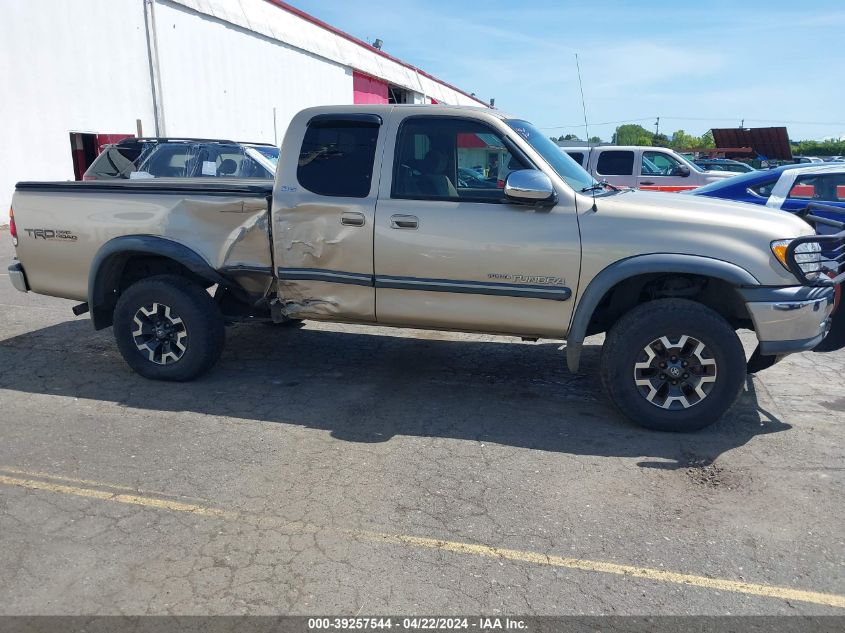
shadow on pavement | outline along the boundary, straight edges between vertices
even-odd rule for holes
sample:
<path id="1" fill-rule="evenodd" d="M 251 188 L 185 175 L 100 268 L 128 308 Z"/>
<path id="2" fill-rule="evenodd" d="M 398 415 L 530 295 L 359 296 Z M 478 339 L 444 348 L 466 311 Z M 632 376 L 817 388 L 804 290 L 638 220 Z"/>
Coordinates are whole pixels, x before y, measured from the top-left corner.
<path id="1" fill-rule="evenodd" d="M 639 466 L 668 469 L 708 466 L 723 452 L 743 445 L 757 435 L 789 430 L 790 426 L 759 406 L 752 379 L 738 403 L 721 422 L 697 434 L 681 435 L 646 431 L 625 421 L 605 403 L 598 381 L 599 345 L 585 345 L 582 374 L 569 374 L 559 343 L 524 344 L 431 339 L 432 333 L 422 331 L 414 338 L 372 335 L 365 328 L 342 331 L 244 326 L 227 329 L 227 348 L 217 368 L 204 378 L 191 383 L 174 384 L 148 381 L 132 373 L 118 354 L 110 330 L 94 332 L 86 319 L 61 323 L 0 342 L 0 388 L 26 393 L 55 395 L 114 402 L 122 406 L 151 411 L 189 411 L 208 415 L 302 426 L 329 431 L 336 439 L 354 442 L 383 442 L 397 435 L 463 439 L 537 450 L 584 455 L 643 458 Z"/>

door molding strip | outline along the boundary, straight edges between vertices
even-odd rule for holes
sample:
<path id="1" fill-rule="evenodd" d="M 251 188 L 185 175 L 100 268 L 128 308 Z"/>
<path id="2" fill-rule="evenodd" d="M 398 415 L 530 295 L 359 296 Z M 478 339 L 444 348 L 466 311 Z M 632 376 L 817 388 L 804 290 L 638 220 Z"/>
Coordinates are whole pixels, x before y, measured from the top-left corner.
<path id="1" fill-rule="evenodd" d="M 438 292 L 531 298 L 561 301 L 570 300 L 573 290 L 564 286 L 513 284 L 464 280 L 435 279 L 381 275 L 373 275 L 323 269 L 301 268 L 278 268 L 278 275 L 281 280 L 302 280 L 370 286 L 378 288 Z"/>

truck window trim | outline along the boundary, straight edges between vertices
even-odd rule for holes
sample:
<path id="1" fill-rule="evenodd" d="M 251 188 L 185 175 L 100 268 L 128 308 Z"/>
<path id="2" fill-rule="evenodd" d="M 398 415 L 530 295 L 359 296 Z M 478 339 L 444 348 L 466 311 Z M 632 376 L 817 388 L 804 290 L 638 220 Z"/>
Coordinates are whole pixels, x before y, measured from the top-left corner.
<path id="1" fill-rule="evenodd" d="M 313 125 L 318 126 L 325 126 L 336 123 L 355 123 L 369 125 L 380 126 L 384 125 L 381 115 L 366 113 L 340 113 L 338 114 L 320 114 L 316 115 L 309 120 L 306 127 Z"/>

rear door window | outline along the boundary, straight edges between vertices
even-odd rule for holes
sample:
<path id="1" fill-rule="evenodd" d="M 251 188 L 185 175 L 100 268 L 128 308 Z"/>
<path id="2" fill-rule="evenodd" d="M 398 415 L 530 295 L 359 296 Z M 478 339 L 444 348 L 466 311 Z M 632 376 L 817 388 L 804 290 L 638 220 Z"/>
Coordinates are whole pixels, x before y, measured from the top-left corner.
<path id="1" fill-rule="evenodd" d="M 583 152 L 567 152 L 570 157 L 578 163 L 578 164 L 583 166 L 584 154 Z"/>
<path id="2" fill-rule="evenodd" d="M 808 175 L 798 177 L 792 187 L 788 196 L 789 199 L 826 201 L 831 202 L 840 202 L 845 201 L 845 174 L 826 174 L 824 175 Z"/>
<path id="3" fill-rule="evenodd" d="M 609 150 L 607 151 L 602 151 L 599 156 L 596 169 L 598 174 L 607 176 L 624 175 L 633 175 L 634 159 L 634 152 L 621 150 Z"/>
<path id="4" fill-rule="evenodd" d="M 380 126 L 376 117 L 352 120 L 315 117 L 308 125 L 298 159 L 297 180 L 307 190 L 323 196 L 363 198 L 368 196 L 371 188 L 375 152 Z"/>

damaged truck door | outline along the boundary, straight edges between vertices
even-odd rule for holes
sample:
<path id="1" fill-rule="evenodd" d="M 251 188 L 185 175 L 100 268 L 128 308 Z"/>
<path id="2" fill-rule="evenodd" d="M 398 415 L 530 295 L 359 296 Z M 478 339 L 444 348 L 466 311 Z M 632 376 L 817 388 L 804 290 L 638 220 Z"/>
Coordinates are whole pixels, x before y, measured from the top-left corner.
<path id="1" fill-rule="evenodd" d="M 286 137 L 278 173 L 291 181 L 277 184 L 273 200 L 273 247 L 283 311 L 288 318 L 316 318 L 362 322 L 375 322 L 375 289 L 373 283 L 373 237 L 378 186 L 378 168 L 376 157 L 381 157 L 384 138 L 381 116 L 373 114 L 344 113 L 311 115 L 306 111 L 293 119 Z"/>

